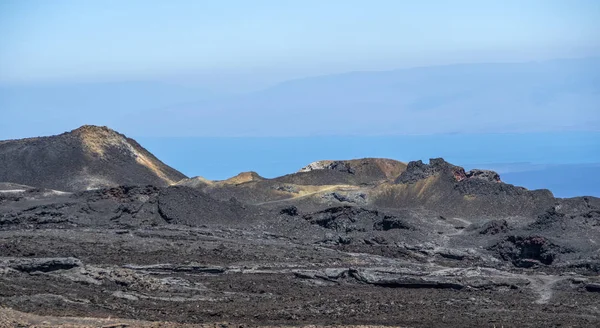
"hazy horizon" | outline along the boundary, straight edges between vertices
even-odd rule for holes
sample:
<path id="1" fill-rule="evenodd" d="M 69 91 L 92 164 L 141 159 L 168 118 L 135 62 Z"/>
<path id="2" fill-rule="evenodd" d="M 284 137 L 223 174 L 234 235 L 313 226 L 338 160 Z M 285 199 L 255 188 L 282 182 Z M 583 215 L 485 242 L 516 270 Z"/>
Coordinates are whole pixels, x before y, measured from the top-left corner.
<path id="1" fill-rule="evenodd" d="M 599 22 L 600 4 L 592 0 L 561 1 L 553 0 L 486 2 L 462 0 L 449 3 L 428 0 L 415 3 L 402 3 L 391 0 L 379 0 L 373 3 L 361 1 L 295 1 L 283 3 L 272 0 L 252 1 L 230 0 L 215 2 L 180 0 L 167 2 L 126 1 L 91 1 L 59 0 L 50 2 L 39 0 L 6 0 L 0 4 L 0 82 L 73 81 L 91 81 L 163 80 L 172 78 L 184 81 L 221 80 L 221 87 L 237 88 L 253 82 L 274 81 L 355 71 L 387 70 L 410 67 L 483 62 L 521 62 L 600 55 Z"/>

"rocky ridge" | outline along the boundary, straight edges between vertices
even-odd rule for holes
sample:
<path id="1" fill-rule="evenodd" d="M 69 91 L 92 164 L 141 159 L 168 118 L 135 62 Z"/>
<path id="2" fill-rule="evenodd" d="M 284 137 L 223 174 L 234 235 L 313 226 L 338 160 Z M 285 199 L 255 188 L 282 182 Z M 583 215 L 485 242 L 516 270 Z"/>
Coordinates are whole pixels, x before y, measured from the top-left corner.
<path id="1" fill-rule="evenodd" d="M 317 324 L 322 325 L 399 325 L 407 327 L 564 326 L 598 326 L 600 294 L 600 248 L 600 199 L 592 197 L 555 198 L 549 190 L 529 190 L 502 182 L 496 171 L 467 170 L 440 159 L 404 163 L 382 159 L 316 162 L 291 175 L 268 179 L 250 171 L 220 182 L 197 177 L 172 183 L 178 176 L 162 166 L 133 141 L 109 129 L 86 127 L 51 139 L 0 142 L 0 158 L 11 170 L 21 161 L 25 167 L 39 168 L 31 158 L 42 158 L 50 163 L 65 163 L 65 155 L 75 155 L 72 166 L 51 166 L 42 178 L 20 173 L 6 175 L 19 178 L 0 185 L 0 322 L 22 322 L 2 317 L 6 314 L 27 313 L 44 316 L 48 322 L 64 322 L 63 317 L 122 318 L 127 324 L 185 326 L 210 323 L 220 326 Z M 110 185 L 75 183 L 70 175 L 82 162 L 103 167 L 92 176 L 112 179 Z M 142 155 L 170 177 L 168 182 L 136 157 Z M 66 176 L 68 189 L 53 188 Z M 127 169 L 135 176 L 122 178 Z M 147 323 L 132 321 L 143 316 Z M 7 159 L 8 153 L 21 155 Z"/>

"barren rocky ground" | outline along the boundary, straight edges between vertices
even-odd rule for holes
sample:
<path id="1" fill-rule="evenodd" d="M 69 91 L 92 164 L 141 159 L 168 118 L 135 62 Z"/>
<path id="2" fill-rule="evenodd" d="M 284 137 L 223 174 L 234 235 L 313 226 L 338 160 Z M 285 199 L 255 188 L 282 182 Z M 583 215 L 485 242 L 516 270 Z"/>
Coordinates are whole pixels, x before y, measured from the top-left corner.
<path id="1" fill-rule="evenodd" d="M 249 172 L 226 181 L 210 181 L 198 178 L 180 181 L 176 186 L 154 186 L 141 183 L 67 192 L 28 186 L 17 179 L 0 184 L 0 327 L 199 327 L 298 326 L 505 327 L 600 327 L 600 199 L 589 197 L 558 199 L 546 190 L 531 191 L 502 183 L 496 172 L 477 170 L 467 172 L 440 159 L 405 164 L 389 160 L 365 160 L 316 162 L 291 175 L 269 180 Z"/>

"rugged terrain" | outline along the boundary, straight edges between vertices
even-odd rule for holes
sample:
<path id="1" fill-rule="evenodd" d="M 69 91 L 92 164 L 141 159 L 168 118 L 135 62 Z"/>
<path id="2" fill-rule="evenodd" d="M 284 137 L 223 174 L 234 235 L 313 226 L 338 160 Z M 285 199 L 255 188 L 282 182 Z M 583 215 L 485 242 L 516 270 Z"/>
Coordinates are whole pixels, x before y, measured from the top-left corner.
<path id="1" fill-rule="evenodd" d="M 1 157 L 0 166 L 17 172 L 0 172 L 0 176 L 24 176 L 0 184 L 0 308 L 0 325 L 152 327 L 196 326 L 365 325 L 416 327 L 598 327 L 600 323 L 600 199 L 589 197 L 558 199 L 548 190 L 529 190 L 503 183 L 497 172 L 481 170 L 466 171 L 441 159 L 404 163 L 386 159 L 328 160 L 310 164 L 296 173 L 269 180 L 249 171 L 224 181 L 211 181 L 200 177 L 149 183 L 143 174 L 133 174 L 121 182 L 112 165 L 104 166 L 104 175 L 113 177 L 114 185 L 97 189 L 73 179 L 68 188 L 57 188 L 54 167 L 39 172 L 40 178 L 30 178 L 13 163 L 24 159 Z M 161 172 L 177 172 L 161 165 Z M 45 184 L 27 183 L 37 179 Z"/>
<path id="2" fill-rule="evenodd" d="M 165 186 L 175 183 L 186 176 L 163 163 L 141 146 L 136 141 L 105 127 L 83 126 L 75 130 L 56 136 L 0 141 L 0 181 L 16 183 L 64 191 L 74 191 L 129 184 L 150 184 L 158 186 Z"/>

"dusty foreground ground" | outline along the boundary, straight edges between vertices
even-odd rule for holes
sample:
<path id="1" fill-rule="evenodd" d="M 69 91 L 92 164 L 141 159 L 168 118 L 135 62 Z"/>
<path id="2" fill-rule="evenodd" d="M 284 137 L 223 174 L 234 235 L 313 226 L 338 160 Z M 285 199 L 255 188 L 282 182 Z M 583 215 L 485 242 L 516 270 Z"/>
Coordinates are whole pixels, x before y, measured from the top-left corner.
<path id="1" fill-rule="evenodd" d="M 241 325 L 223 322 L 222 323 L 200 324 L 187 324 L 167 322 L 151 322 L 138 320 L 106 318 L 63 317 L 42 316 L 26 313 L 4 308 L 0 308 L 0 326 L 5 327 L 20 327 L 43 328 L 53 327 L 58 328 L 95 328 L 99 327 L 104 328 L 198 328 L 217 328 L 240 327 L 246 327 L 246 325 Z M 354 328 L 378 328 L 387 326 L 340 326 L 332 325 L 328 326 L 314 325 L 299 326 L 299 327 L 312 328 L 326 327 L 331 328 L 343 327 Z M 273 326 L 263 326 L 261 327 L 268 328 Z"/>
<path id="2" fill-rule="evenodd" d="M 323 325 L 374 325 L 420 327 L 600 327 L 600 295 L 596 277 L 569 273 L 542 273 L 525 269 L 519 272 L 465 265 L 464 261 L 442 261 L 433 256 L 419 258 L 407 251 L 384 256 L 374 254 L 391 254 L 398 246 L 372 245 L 362 251 L 349 251 L 339 246 L 327 247 L 297 243 L 284 237 L 244 230 L 177 227 L 121 230 L 107 229 L 38 229 L 0 232 L 0 300 L 0 325 L 5 327 L 189 327 Z"/>
<path id="3" fill-rule="evenodd" d="M 353 325 L 419 327 L 600 327 L 600 200 L 585 197 L 567 200 L 556 199 L 550 208 L 531 214 L 532 207 L 518 215 L 503 214 L 510 206 L 523 206 L 522 197 L 535 201 L 535 195 L 490 181 L 490 193 L 502 201 L 502 211 L 495 206 L 488 216 L 466 211 L 462 217 L 416 207 L 398 208 L 348 202 L 361 202 L 371 196 L 350 194 L 322 194 L 258 204 L 242 203 L 236 197 L 218 200 L 202 191 L 186 187 L 121 187 L 70 194 L 38 189 L 5 191 L 0 198 L 0 305 L 4 327 L 79 325 L 97 327 L 124 324 L 131 326 L 233 327 Z M 516 200 L 501 191 L 507 188 L 521 196 Z M 454 190 L 453 175 L 448 190 Z"/>
<path id="4" fill-rule="evenodd" d="M 549 190 L 530 190 L 504 183 L 496 172 L 476 169 L 467 171 L 440 158 L 406 163 L 385 159 L 313 162 L 298 172 L 268 180 L 250 171 L 223 181 L 210 181 L 199 177 L 189 179 L 161 162 L 135 142 L 109 129 L 89 126 L 54 137 L 0 142 L 0 327 L 265 327 L 282 326 L 518 327 L 600 327 L 600 197 L 555 198 Z"/>

